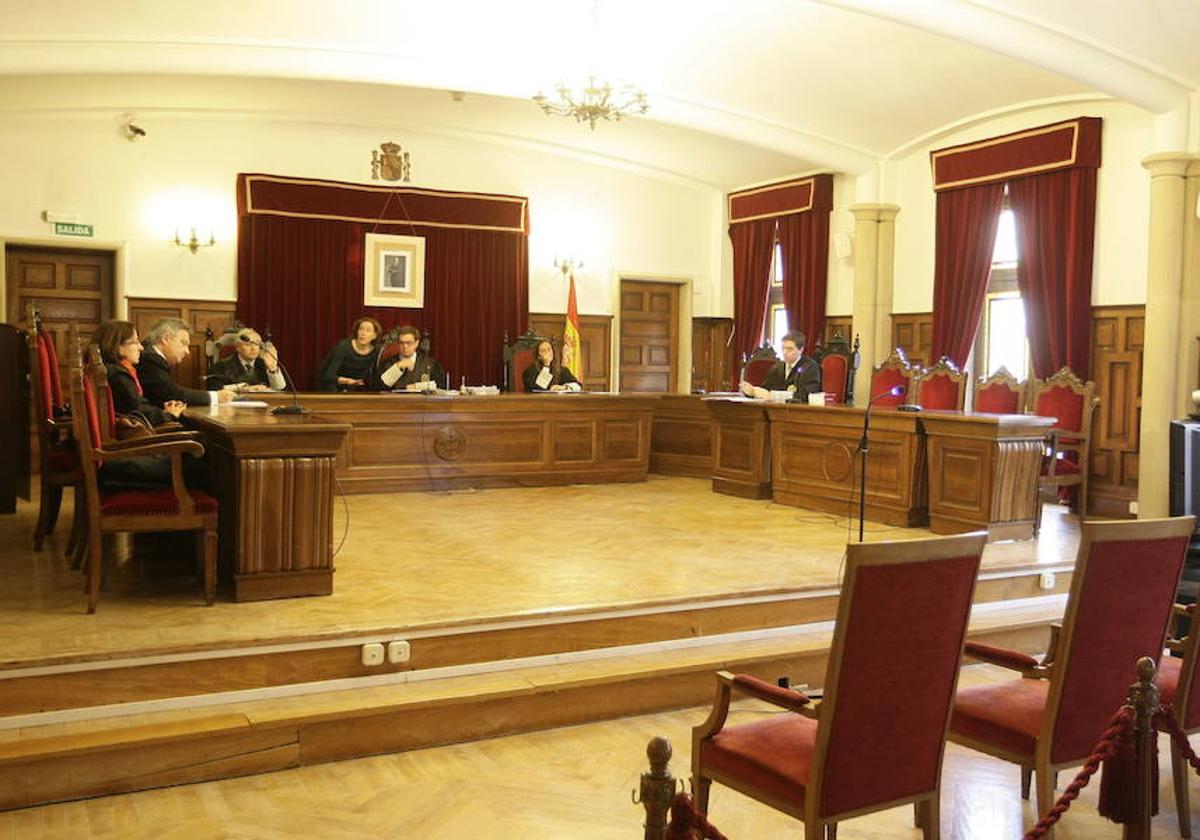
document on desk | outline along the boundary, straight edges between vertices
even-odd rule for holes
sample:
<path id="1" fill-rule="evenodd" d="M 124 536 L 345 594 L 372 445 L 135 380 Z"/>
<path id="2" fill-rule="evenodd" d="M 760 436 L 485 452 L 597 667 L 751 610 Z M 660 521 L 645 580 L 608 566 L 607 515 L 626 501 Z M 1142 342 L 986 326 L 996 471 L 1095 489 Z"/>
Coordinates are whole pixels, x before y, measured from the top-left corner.
<path id="1" fill-rule="evenodd" d="M 267 402 L 259 400 L 239 400 L 230 401 L 227 405 L 234 407 L 243 408 L 265 408 L 269 405 Z"/>

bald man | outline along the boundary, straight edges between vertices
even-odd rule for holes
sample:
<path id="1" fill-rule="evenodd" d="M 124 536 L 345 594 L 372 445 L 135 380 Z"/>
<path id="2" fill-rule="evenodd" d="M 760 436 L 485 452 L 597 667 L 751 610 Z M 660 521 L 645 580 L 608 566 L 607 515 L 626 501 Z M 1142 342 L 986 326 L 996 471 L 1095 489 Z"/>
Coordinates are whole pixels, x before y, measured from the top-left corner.
<path id="1" fill-rule="evenodd" d="M 263 343 L 259 334 L 253 329 L 243 328 L 238 333 L 235 343 L 236 354 L 221 360 L 210 367 L 207 378 L 208 386 L 213 389 L 228 387 L 241 391 L 285 390 L 286 386 L 273 345 Z"/>

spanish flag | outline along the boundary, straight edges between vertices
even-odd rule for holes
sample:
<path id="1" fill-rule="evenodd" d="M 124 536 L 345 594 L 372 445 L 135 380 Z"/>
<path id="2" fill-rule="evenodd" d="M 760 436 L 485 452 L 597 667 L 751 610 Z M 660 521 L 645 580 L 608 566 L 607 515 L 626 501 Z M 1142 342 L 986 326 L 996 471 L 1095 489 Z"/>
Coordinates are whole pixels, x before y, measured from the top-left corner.
<path id="1" fill-rule="evenodd" d="M 582 356 L 574 277 L 572 272 L 570 276 L 566 324 L 564 329 L 562 353 L 562 366 L 570 370 L 581 383 L 583 382 Z"/>

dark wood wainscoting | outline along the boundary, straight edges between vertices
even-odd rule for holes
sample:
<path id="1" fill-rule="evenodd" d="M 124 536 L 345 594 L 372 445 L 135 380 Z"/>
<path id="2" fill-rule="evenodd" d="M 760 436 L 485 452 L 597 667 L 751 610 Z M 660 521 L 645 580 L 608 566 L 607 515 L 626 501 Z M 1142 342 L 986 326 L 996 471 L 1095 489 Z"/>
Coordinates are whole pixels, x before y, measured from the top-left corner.
<path id="1" fill-rule="evenodd" d="M 692 319 L 692 371 L 691 390 L 706 392 L 734 390 L 739 370 L 734 361 L 735 351 L 730 342 L 733 328 L 732 318 L 697 317 Z"/>
<path id="2" fill-rule="evenodd" d="M 892 313 L 892 347 L 899 347 L 903 349 L 910 362 L 915 365 L 928 365 L 934 363 L 931 355 L 933 318 L 932 313 Z M 879 350 L 884 356 L 891 348 Z M 870 366 L 864 359 L 864 366 Z"/>
<path id="3" fill-rule="evenodd" d="M 202 387 L 204 338 L 206 327 L 218 335 L 235 319 L 236 303 L 231 301 L 128 297 L 128 319 L 134 323 L 140 337 L 145 338 L 152 326 L 161 319 L 170 317 L 179 318 L 190 325 L 190 354 L 175 372 L 176 379 L 182 386 L 195 388 Z"/>
<path id="4" fill-rule="evenodd" d="M 606 391 L 611 389 L 611 379 L 610 368 L 612 315 L 581 315 L 579 327 L 584 363 L 584 375 L 581 382 L 586 390 Z M 537 335 L 550 338 L 560 347 L 565 324 L 565 313 L 529 313 L 529 330 Z"/>

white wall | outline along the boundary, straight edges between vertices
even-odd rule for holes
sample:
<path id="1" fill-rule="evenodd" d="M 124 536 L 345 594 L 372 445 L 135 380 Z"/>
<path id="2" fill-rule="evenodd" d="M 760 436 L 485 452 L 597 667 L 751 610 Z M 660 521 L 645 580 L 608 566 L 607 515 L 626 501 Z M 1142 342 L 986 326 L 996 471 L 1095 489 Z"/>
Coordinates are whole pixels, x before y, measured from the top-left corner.
<path id="1" fill-rule="evenodd" d="M 932 310 L 935 232 L 935 204 L 929 158 L 929 151 L 1079 116 L 1102 116 L 1102 164 L 1098 174 L 1096 231 L 1092 299 L 1093 305 L 1137 304 L 1145 302 L 1149 203 L 1149 177 L 1139 162 L 1153 150 L 1153 116 L 1136 107 L 1114 101 L 1054 105 L 983 121 L 960 130 L 943 134 L 896 160 L 886 199 L 901 206 L 896 221 L 896 248 L 894 312 L 927 312 Z"/>
<path id="2" fill-rule="evenodd" d="M 0 240 L 47 240 L 51 227 L 39 218 L 43 209 L 78 212 L 78 221 L 95 225 L 95 242 L 125 246 L 126 295 L 224 299 L 236 297 L 236 173 L 261 172 L 370 183 L 370 153 L 381 141 L 396 140 L 411 153 L 414 186 L 523 195 L 530 198 L 530 310 L 565 311 L 566 290 L 553 259 L 567 255 L 585 263 L 576 280 L 581 313 L 611 313 L 614 271 L 680 276 L 693 280 L 697 316 L 720 304 L 720 245 L 711 238 L 720 193 L 711 187 L 612 167 L 507 141 L 500 135 L 471 136 L 462 130 L 443 130 L 399 102 L 392 105 L 360 87 L 271 80 L 133 78 L 0 79 Z M 169 243 L 177 226 L 185 236 L 192 223 L 213 231 L 219 243 L 194 255 Z M 118 130 L 126 112 L 134 112 L 148 135 L 134 144 L 124 140 Z M 87 245 L 90 241 L 60 236 L 63 245 Z"/>

